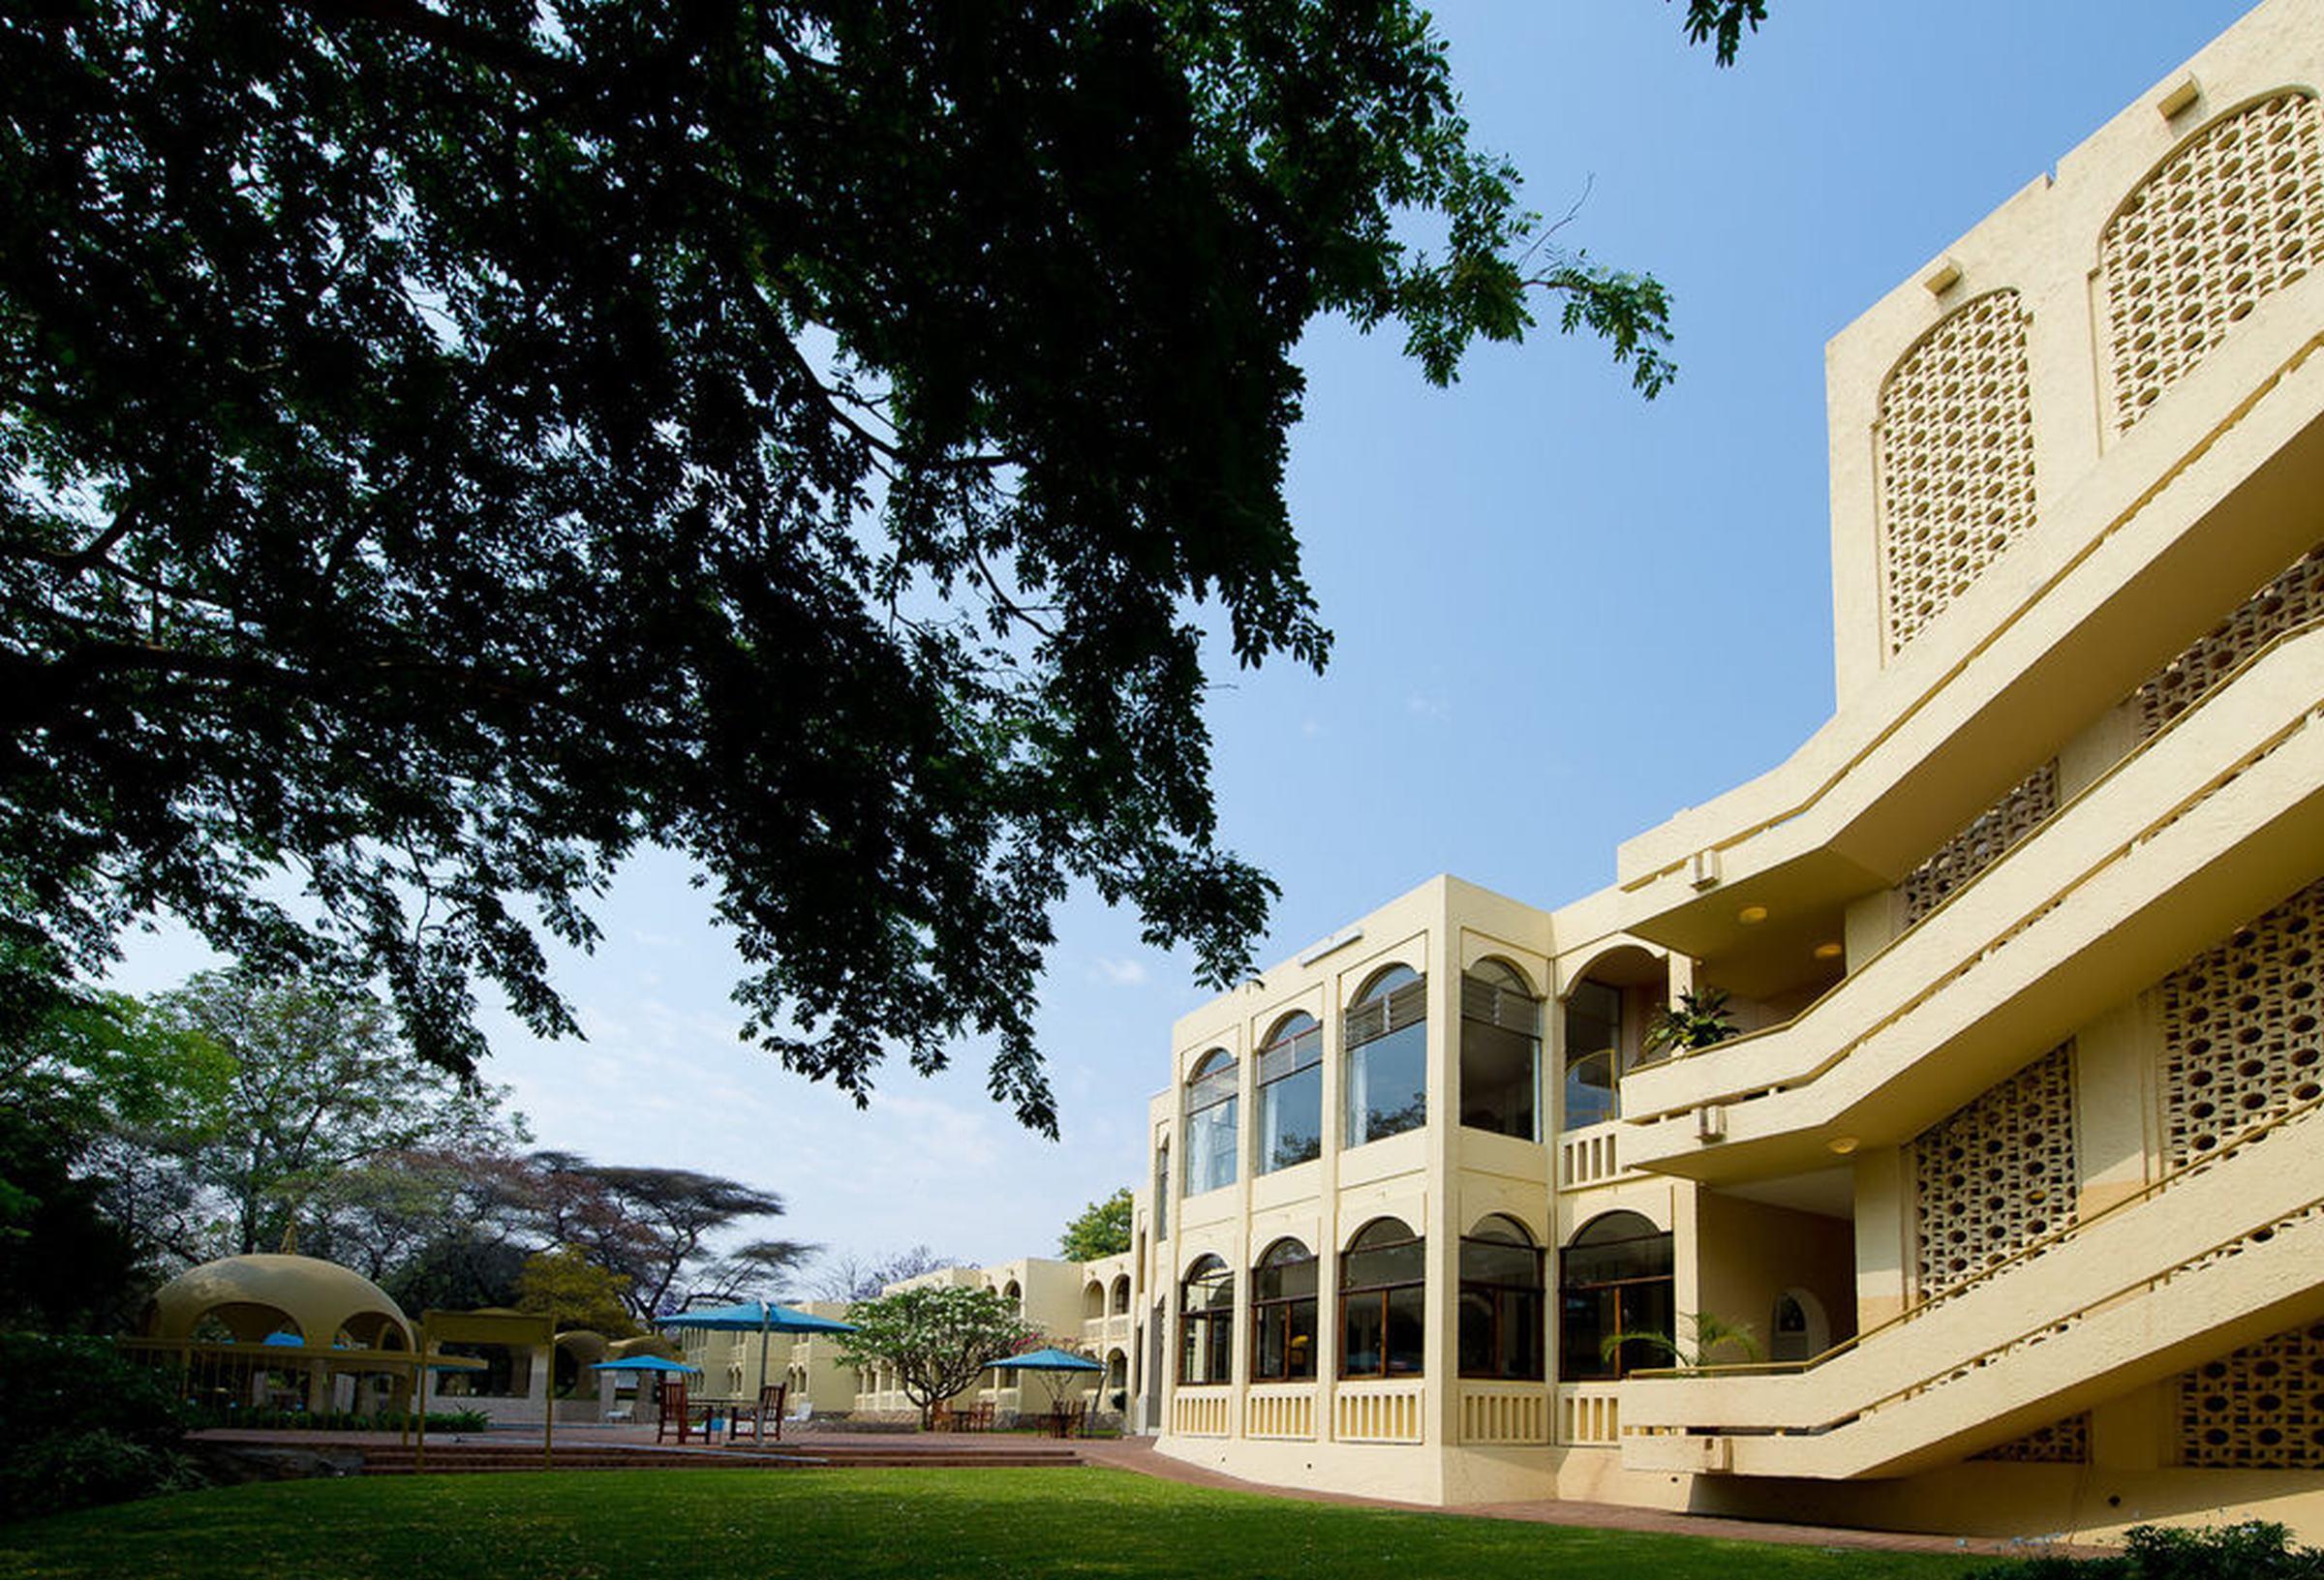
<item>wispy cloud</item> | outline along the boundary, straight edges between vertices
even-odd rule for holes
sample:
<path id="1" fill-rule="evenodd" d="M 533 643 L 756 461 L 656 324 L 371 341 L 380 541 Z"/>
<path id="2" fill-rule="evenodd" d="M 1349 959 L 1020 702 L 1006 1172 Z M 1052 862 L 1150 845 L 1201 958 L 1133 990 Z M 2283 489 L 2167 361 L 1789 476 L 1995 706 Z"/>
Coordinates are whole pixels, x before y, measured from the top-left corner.
<path id="1" fill-rule="evenodd" d="M 1414 715 L 1433 719 L 1441 719 L 1448 716 L 1450 712 L 1449 703 L 1443 698 L 1425 693 L 1414 692 L 1407 696 L 1406 704 L 1408 712 Z"/>
<path id="2" fill-rule="evenodd" d="M 1096 971 L 1105 982 L 1112 986 L 1132 988 L 1146 986 L 1150 979 L 1150 973 L 1144 962 L 1134 958 L 1121 958 L 1099 957 L 1095 962 Z"/>

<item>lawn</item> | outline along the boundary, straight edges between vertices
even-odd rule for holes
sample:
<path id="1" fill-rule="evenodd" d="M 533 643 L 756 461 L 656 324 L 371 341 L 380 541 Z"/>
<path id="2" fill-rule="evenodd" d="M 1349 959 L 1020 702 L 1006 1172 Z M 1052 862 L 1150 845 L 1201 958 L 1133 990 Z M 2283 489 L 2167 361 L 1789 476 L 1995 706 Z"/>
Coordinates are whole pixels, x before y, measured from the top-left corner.
<path id="1" fill-rule="evenodd" d="M 291 1482 L 218 1489 L 0 1528 L 0 1578 L 290 1576 L 302 1580 L 435 1580 L 482 1575 L 566 1580 L 717 1580 L 796 1575 L 842 1580 L 1054 1577 L 1237 1577 L 1330 1575 L 1334 1580 L 1754 1580 L 1763 1577 L 1955 1577 L 1977 1560 L 1730 1542 L 1306 1504 L 1175 1484 L 1099 1468 L 1045 1470 L 893 1470 L 566 1473 Z"/>

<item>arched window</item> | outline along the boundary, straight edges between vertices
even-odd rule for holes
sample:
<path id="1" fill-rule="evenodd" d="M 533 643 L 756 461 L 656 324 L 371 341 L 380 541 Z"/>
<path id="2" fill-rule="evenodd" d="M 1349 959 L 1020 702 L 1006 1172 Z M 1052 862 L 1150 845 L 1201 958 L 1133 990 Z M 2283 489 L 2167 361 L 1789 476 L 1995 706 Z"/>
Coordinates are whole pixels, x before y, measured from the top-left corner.
<path id="1" fill-rule="evenodd" d="M 1426 1029 L 1424 978 L 1407 966 L 1395 964 L 1373 976 L 1345 1016 L 1346 1079 L 1345 1145 L 1354 1146 L 1419 1128 L 1425 1123 Z"/>
<path id="2" fill-rule="evenodd" d="M 1585 980 L 1575 985 L 1565 1005 L 1565 1074 L 1561 1128 L 1571 1130 L 1618 1118 L 1618 1081 L 1623 1037 L 1621 988 L 1605 983 Z"/>
<path id="3" fill-rule="evenodd" d="M 1023 1291 L 1018 1281 L 1011 1279 L 1000 1291 L 1004 1299 L 1022 1314 L 1023 1308 Z"/>
<path id="4" fill-rule="evenodd" d="M 1189 1076 L 1186 1087 L 1186 1193 L 1191 1196 L 1233 1184 L 1236 1179 L 1238 1071 L 1236 1059 L 1223 1049 L 1213 1049 L 1201 1056 Z"/>
<path id="5" fill-rule="evenodd" d="M 1545 1371 L 1543 1254 L 1522 1227 L 1505 1216 L 1488 1216 L 1461 1241 L 1459 1252 L 1459 1369 L 1462 1377 L 1540 1381 Z"/>
<path id="6" fill-rule="evenodd" d="M 1270 1245 L 1253 1271 L 1253 1382 L 1309 1381 L 1315 1377 L 1315 1346 L 1318 1313 L 1317 1261 L 1312 1252 L 1297 1238 L 1283 1238 Z"/>
<path id="7" fill-rule="evenodd" d="M 1264 1173 L 1316 1159 L 1321 1152 L 1322 1028 L 1313 1018 L 1302 1013 L 1285 1018 L 1258 1056 L 1258 1148 L 1256 1171 Z"/>
<path id="8" fill-rule="evenodd" d="M 1111 1312 L 1115 1315 L 1127 1315 L 1130 1309 L 1131 1295 L 1131 1283 L 1127 1274 L 1116 1275 L 1113 1283 L 1111 1294 Z"/>
<path id="9" fill-rule="evenodd" d="M 1102 1281 L 1092 1279 L 1086 1285 L 1084 1296 L 1084 1320 L 1101 1319 L 1107 1314 L 1106 1290 Z"/>
<path id="10" fill-rule="evenodd" d="M 1560 1377 L 1561 1381 L 1616 1380 L 1634 1369 L 1670 1364 L 1674 1331 L 1672 1236 L 1636 1212 L 1617 1211 L 1602 1215 L 1583 1227 L 1563 1251 L 1561 1271 Z M 1607 1353 L 1605 1346 L 1617 1335 L 1659 1335 L 1661 1342 L 1632 1337 Z"/>
<path id="11" fill-rule="evenodd" d="M 1341 1377 L 1419 1375 L 1422 1371 L 1425 1323 L 1423 1243 L 1404 1222 L 1391 1217 L 1371 1221 L 1349 1243 L 1340 1262 Z"/>
<path id="12" fill-rule="evenodd" d="M 1154 1234 L 1157 1239 L 1167 1238 L 1169 1231 L 1169 1204 L 1172 1193 L 1173 1177 L 1170 1166 L 1170 1144 L 1166 1138 L 1158 1140 L 1155 1153 L 1154 1204 Z"/>
<path id="13" fill-rule="evenodd" d="M 1522 976 L 1503 961 L 1486 959 L 1462 976 L 1461 998 L 1459 1101 L 1462 1126 L 1538 1141 L 1540 1027 L 1539 1007 Z"/>
<path id="14" fill-rule="evenodd" d="M 1234 1273 L 1219 1257 L 1206 1254 L 1189 1270 L 1181 1286 L 1181 1346 L 1178 1382 L 1183 1385 L 1224 1383 L 1231 1381 Z"/>

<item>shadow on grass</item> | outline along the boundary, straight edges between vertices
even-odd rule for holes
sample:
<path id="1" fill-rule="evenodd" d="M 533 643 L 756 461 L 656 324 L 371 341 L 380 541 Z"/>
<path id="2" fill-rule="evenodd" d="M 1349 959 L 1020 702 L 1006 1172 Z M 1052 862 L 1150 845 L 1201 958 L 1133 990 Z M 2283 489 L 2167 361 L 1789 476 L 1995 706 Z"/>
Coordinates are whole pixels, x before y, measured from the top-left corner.
<path id="1" fill-rule="evenodd" d="M 1978 1561 L 1953 1557 L 1765 1545 L 1309 1504 L 1166 1482 L 1097 1468 L 1070 1469 L 597 1472 L 313 1481 L 215 1489 L 0 1529 L 0 1579 L 138 1576 L 140 1580 L 263 1575 L 318 1580 L 445 1580 L 485 1574 L 580 1580 L 766 1580 L 770 1575 L 930 1580 L 1063 1577 L 1199 1577 L 1331 1576 L 1333 1580 L 1753 1580 L 1757 1577 L 1942 1577 L 1963 1574 Z"/>

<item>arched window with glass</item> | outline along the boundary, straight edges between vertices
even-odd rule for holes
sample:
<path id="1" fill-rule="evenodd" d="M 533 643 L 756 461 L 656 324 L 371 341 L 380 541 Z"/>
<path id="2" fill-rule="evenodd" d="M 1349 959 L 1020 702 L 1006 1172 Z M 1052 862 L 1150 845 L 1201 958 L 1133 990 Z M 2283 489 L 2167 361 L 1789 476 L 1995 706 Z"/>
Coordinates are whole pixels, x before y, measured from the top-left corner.
<path id="1" fill-rule="evenodd" d="M 1178 1382 L 1183 1386 L 1230 1382 L 1233 1347 L 1234 1272 L 1217 1255 L 1205 1255 L 1191 1265 L 1181 1285 L 1181 1342 Z"/>
<path id="2" fill-rule="evenodd" d="M 1461 1240 L 1459 1251 L 1459 1370 L 1463 1378 L 1538 1381 L 1545 1376 L 1544 1253 L 1521 1225 L 1505 1216 L 1492 1214 Z"/>
<path id="3" fill-rule="evenodd" d="M 1265 1173 L 1317 1159 L 1321 1152 L 1322 1027 L 1312 1016 L 1297 1012 L 1281 1020 L 1257 1057 L 1257 1157 L 1255 1172 Z"/>
<path id="4" fill-rule="evenodd" d="M 1186 1090 L 1186 1193 L 1191 1196 L 1231 1185 L 1237 1180 L 1238 1113 L 1239 1074 L 1237 1059 L 1223 1049 L 1212 1049 L 1201 1056 L 1188 1079 Z"/>
<path id="5" fill-rule="evenodd" d="M 1561 1257 L 1560 1380 L 1568 1382 L 1616 1380 L 1638 1368 L 1669 1365 L 1675 1332 L 1672 1235 L 1638 1213 L 1617 1210 L 1593 1219 L 1570 1240 Z"/>
<path id="6" fill-rule="evenodd" d="M 1169 1233 L 1169 1207 L 1173 1187 L 1173 1178 L 1170 1163 L 1170 1144 L 1167 1137 L 1158 1140 L 1155 1153 L 1153 1232 L 1157 1239 L 1167 1238 Z"/>
<path id="7" fill-rule="evenodd" d="M 1297 1238 L 1281 1238 L 1269 1246 L 1252 1271 L 1253 1382 L 1285 1382 L 1314 1379 L 1318 1308 L 1318 1262 L 1313 1253 Z"/>
<path id="8" fill-rule="evenodd" d="M 1351 1239 L 1340 1260 L 1341 1376 L 1351 1378 L 1418 1375 L 1422 1371 L 1425 1320 L 1423 1241 L 1400 1219 L 1381 1218 L 1368 1223 Z"/>
<path id="9" fill-rule="evenodd" d="M 1618 1118 L 1618 1084 L 1622 1039 L 1622 990 L 1608 984 L 1585 980 L 1575 985 L 1565 1004 L 1565 1071 L 1562 1128 L 1570 1131 Z"/>
<path id="10" fill-rule="evenodd" d="M 1459 1107 L 1462 1126 L 1533 1140 L 1540 1140 L 1540 1009 L 1523 976 L 1506 962 L 1487 958 L 1463 974 L 1461 988 Z"/>
<path id="11" fill-rule="evenodd" d="M 1426 1122 L 1425 1084 L 1426 1068 L 1425 980 L 1419 972 L 1401 964 L 1388 967 L 1371 978 L 1345 1015 L 1345 1145 L 1355 1146 L 1420 1128 Z"/>

